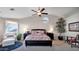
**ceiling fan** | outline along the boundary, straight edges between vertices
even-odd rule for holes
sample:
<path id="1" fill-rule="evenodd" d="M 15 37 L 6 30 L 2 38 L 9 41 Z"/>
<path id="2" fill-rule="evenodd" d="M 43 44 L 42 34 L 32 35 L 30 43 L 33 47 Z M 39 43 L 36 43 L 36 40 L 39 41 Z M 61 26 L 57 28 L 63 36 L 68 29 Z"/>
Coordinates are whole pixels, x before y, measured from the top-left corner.
<path id="1" fill-rule="evenodd" d="M 43 13 L 43 15 L 47 15 L 49 14 L 44 12 L 45 8 L 42 8 L 41 10 L 40 6 L 37 11 L 35 10 L 31 10 L 36 13 L 32 15 L 35 15 L 42 16 Z"/>

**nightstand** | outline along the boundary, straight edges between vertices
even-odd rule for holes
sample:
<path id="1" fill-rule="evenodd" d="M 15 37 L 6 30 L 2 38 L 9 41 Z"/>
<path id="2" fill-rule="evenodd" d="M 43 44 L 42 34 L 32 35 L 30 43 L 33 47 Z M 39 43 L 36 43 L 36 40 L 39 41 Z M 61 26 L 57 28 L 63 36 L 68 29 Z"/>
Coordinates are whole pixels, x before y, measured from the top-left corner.
<path id="1" fill-rule="evenodd" d="M 54 40 L 54 34 L 52 33 L 48 33 L 47 31 L 47 35 L 53 40 Z"/>

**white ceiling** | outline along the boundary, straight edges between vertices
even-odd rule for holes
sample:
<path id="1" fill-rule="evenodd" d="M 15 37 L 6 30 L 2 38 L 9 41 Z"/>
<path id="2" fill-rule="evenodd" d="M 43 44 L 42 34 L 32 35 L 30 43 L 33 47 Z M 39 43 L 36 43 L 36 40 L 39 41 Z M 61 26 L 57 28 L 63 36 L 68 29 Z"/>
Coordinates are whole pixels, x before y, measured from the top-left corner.
<path id="1" fill-rule="evenodd" d="M 35 13 L 31 11 L 32 9 L 37 10 L 37 8 L 35 7 L 13 7 L 15 10 L 14 11 L 10 11 L 10 9 L 11 7 L 0 7 L 0 17 L 7 18 L 24 18 L 32 16 L 32 14 L 33 14 Z M 48 12 L 49 15 L 61 16 L 62 17 L 67 17 L 77 12 L 78 12 L 79 12 L 78 9 L 79 11 L 79 8 L 77 7 L 44 7 L 46 8 L 45 12 Z"/>

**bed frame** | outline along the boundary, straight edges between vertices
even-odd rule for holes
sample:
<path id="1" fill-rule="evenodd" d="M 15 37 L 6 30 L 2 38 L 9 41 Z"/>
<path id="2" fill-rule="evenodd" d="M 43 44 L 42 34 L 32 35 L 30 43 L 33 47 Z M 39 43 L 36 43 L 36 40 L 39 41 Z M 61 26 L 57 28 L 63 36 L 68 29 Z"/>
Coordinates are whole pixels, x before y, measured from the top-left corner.
<path id="1" fill-rule="evenodd" d="M 52 46 L 52 40 L 26 40 L 25 43 L 26 46 Z"/>
<path id="2" fill-rule="evenodd" d="M 50 46 L 51 48 L 52 44 L 52 40 L 51 39 L 49 40 L 25 40 L 25 45 L 28 46 Z M 46 30 L 44 29 L 32 29 L 32 31 L 36 31 L 41 30 L 39 31 L 44 31 L 46 35 Z"/>

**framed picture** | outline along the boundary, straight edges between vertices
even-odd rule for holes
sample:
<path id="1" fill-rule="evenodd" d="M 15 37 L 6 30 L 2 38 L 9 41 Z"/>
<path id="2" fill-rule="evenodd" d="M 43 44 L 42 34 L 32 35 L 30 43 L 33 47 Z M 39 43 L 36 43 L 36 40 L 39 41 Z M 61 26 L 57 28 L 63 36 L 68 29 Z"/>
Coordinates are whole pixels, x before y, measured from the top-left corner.
<path id="1" fill-rule="evenodd" d="M 68 28 L 69 26 L 69 31 L 79 32 L 79 22 L 72 22 L 74 23 L 69 23 Z"/>

